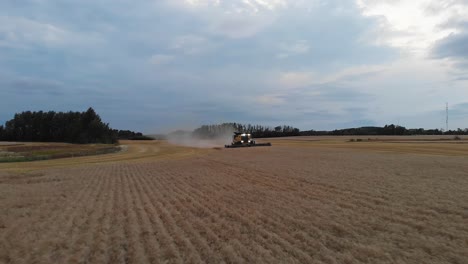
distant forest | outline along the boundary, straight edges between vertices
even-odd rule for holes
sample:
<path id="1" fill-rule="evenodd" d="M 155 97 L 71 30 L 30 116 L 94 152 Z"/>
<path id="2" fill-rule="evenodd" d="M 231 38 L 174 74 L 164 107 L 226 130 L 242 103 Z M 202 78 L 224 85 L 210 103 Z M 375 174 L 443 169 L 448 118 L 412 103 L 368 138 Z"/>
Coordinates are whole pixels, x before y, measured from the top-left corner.
<path id="1" fill-rule="evenodd" d="M 0 126 L 0 141 L 56 142 L 64 142 L 85 144 L 88 143 L 95 143 L 112 144 L 117 143 L 119 139 L 140 140 L 153 140 L 139 132 L 135 132 L 128 130 L 118 130 L 110 128 L 108 124 L 103 122 L 100 117 L 93 108 L 89 108 L 86 112 L 57 112 L 51 111 L 45 112 L 41 111 L 35 112 L 27 111 L 15 114 L 13 119 L 6 122 L 4 126 Z M 204 125 L 194 130 L 191 134 L 196 138 L 207 139 L 223 136 L 228 134 L 231 135 L 233 131 L 250 133 L 256 138 L 298 136 L 325 136 L 366 135 L 370 136 L 375 135 L 468 135 L 468 129 L 461 129 L 445 131 L 437 129 L 408 129 L 404 127 L 392 124 L 381 127 L 369 127 L 351 128 L 328 131 L 318 131 L 314 130 L 302 131 L 289 125 L 283 125 L 274 127 L 257 125 L 234 123 L 222 123 L 224 124 Z"/>
<path id="2" fill-rule="evenodd" d="M 214 138 L 228 134 L 232 134 L 234 131 L 239 132 L 247 132 L 251 133 L 254 138 L 276 137 L 295 136 L 300 136 L 300 129 L 289 126 L 280 126 L 272 127 L 257 125 L 233 123 L 224 123 L 222 124 L 208 125 L 204 125 L 199 128 L 195 129 L 192 133 L 193 136 L 199 138 L 207 138 L 205 139 Z"/>
<path id="3" fill-rule="evenodd" d="M 124 131 L 111 129 L 107 123 L 102 122 L 100 116 L 95 112 L 93 108 L 89 108 L 86 112 L 59 112 L 51 111 L 45 112 L 41 111 L 35 112 L 27 111 L 15 114 L 13 119 L 6 122 L 5 126 L 0 126 L 0 141 L 50 142 L 63 142 L 84 144 L 91 143 L 113 144 L 118 142 L 118 139 L 150 139 L 141 134 L 126 130 Z"/>
<path id="4" fill-rule="evenodd" d="M 144 135 L 140 132 L 135 132 L 128 130 L 118 130 L 114 129 L 113 131 L 117 136 L 119 140 L 153 140 L 155 139 Z"/>
<path id="5" fill-rule="evenodd" d="M 342 129 L 330 131 L 317 131 L 313 130 L 305 131 L 301 131 L 299 135 L 306 136 L 323 136 L 330 135 L 334 136 L 357 135 L 468 135 L 468 128 L 462 129 L 453 130 L 445 131 L 437 129 L 425 129 L 421 128 L 415 129 L 408 129 L 402 126 L 392 124 L 390 125 L 386 125 L 383 127 L 368 127 L 352 128 Z"/>
<path id="6" fill-rule="evenodd" d="M 318 131 L 314 130 L 302 131 L 296 128 L 287 125 L 272 127 L 247 124 L 247 125 L 236 123 L 222 123 L 224 124 L 204 125 L 196 129 L 192 133 L 192 135 L 198 138 L 215 138 L 225 134 L 229 134 L 235 131 L 252 133 L 253 137 L 257 138 L 274 137 L 301 136 L 323 136 L 370 135 L 368 136 L 376 135 L 468 135 L 468 129 L 461 129 L 445 131 L 437 129 L 425 129 L 421 128 L 415 129 L 408 129 L 402 126 L 392 124 L 381 127 L 369 127 L 351 128 L 328 131 Z"/>

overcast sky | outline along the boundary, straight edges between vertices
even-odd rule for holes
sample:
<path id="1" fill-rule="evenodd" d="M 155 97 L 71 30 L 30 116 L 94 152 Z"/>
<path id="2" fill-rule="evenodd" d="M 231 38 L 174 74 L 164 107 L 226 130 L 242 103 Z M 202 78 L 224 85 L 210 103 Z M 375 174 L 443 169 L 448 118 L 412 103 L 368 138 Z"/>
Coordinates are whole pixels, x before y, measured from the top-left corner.
<path id="1" fill-rule="evenodd" d="M 408 127 L 445 128 L 445 102 L 450 104 L 450 128 L 468 127 L 468 0 L 180 0 L 1 0 L 0 8 L 0 124 L 12 118 L 14 113 L 29 110 L 84 111 L 91 106 L 114 128 L 135 130 L 151 133 L 194 128 L 204 123 L 238 122 L 268 125 L 288 124 L 304 129 L 330 129 L 395 123 Z"/>

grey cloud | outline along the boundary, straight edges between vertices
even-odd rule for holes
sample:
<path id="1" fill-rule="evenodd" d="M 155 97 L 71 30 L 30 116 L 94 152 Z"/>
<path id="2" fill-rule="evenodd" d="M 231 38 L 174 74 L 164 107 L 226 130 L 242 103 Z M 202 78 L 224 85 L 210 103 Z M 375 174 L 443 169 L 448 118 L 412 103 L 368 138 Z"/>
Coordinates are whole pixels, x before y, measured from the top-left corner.
<path id="1" fill-rule="evenodd" d="M 57 96 L 63 94 L 63 89 L 64 87 L 63 83 L 57 81 L 32 78 L 21 78 L 6 84 L 12 92 L 18 94 L 26 95 L 29 93 L 38 94 L 53 95 Z"/>
<path id="2" fill-rule="evenodd" d="M 450 108 L 449 113 L 451 117 L 460 118 L 466 119 L 468 116 L 468 102 L 464 103 L 457 104 L 455 105 Z M 468 121 L 466 124 L 466 127 L 468 127 Z"/>
<path id="3" fill-rule="evenodd" d="M 438 42 L 433 50 L 433 55 L 437 58 L 447 58 L 464 59 L 468 59 L 468 32 L 463 32 L 465 33 L 452 34 L 442 40 Z"/>
<path id="4" fill-rule="evenodd" d="M 460 76 L 455 78 L 454 77 L 453 81 L 468 81 L 468 76 Z M 463 67 L 468 67 L 468 64 L 467 64 Z"/>
<path id="5" fill-rule="evenodd" d="M 381 64 L 395 59 L 399 54 L 391 48 L 366 44 L 362 39 L 378 22 L 375 18 L 363 18 L 353 1 L 332 0 L 310 9 L 298 7 L 281 7 L 258 14 L 249 13 L 229 14 L 220 9 L 187 10 L 173 7 L 176 0 L 146 1 L 100 0 L 65 1 L 7 0 L 0 2 L 0 15 L 26 18 L 21 27 L 23 33 L 35 26 L 37 35 L 20 34 L 19 39 L 31 48 L 18 50 L 15 45 L 0 49 L 0 75 L 3 68 L 11 72 L 16 78 L 0 78 L 0 97 L 16 107 L 0 106 L 1 113 L 12 113 L 29 109 L 56 110 L 82 110 L 91 105 L 100 113 L 102 118 L 116 128 L 124 128 L 154 132 L 165 127 L 180 124 L 198 125 L 202 123 L 233 121 L 274 125 L 285 123 L 305 129 L 343 127 L 347 122 L 368 123 L 365 109 L 359 109 L 353 106 L 360 103 L 367 107 L 374 97 L 359 91 L 352 83 L 365 83 L 364 79 L 375 72 L 341 78 L 340 82 L 300 89 L 279 96 L 286 104 L 277 106 L 261 105 L 254 100 L 257 96 L 275 94 L 277 87 L 271 82 L 279 72 L 311 71 L 328 76 L 341 69 L 360 65 Z M 50 45 L 53 39 L 44 39 L 44 32 L 56 33 L 60 44 Z M 288 55 L 287 60 L 276 59 L 279 52 Z M 165 65 L 158 68 L 147 62 L 153 58 L 153 63 Z M 2 24 L 5 32 L 15 26 Z M 48 45 L 35 45 L 37 38 Z M 221 1 L 223 5 L 228 5 L 233 1 Z M 297 0 L 308 5 L 311 1 Z M 255 1 L 261 3 L 276 1 Z M 57 28 L 47 28 L 50 24 Z"/>
<path id="6" fill-rule="evenodd" d="M 441 11 L 442 10 L 446 9 L 451 6 L 456 5 L 461 5 L 466 4 L 466 0 L 439 0 L 435 1 L 431 1 L 425 5 L 424 10 L 427 15 L 438 15 Z"/>
<path id="7" fill-rule="evenodd" d="M 308 101 L 312 100 L 315 101 L 328 101 L 350 103 L 359 102 L 372 100 L 373 96 L 372 95 L 358 91 L 350 87 L 341 86 L 340 84 L 330 83 L 331 84 L 317 85 L 309 86 L 289 93 L 286 97 L 288 100 L 293 101 L 298 98 L 307 98 Z"/>
<path id="8" fill-rule="evenodd" d="M 264 16 L 263 17 L 258 15 L 252 16 L 248 15 L 236 14 L 220 18 L 219 21 L 213 22 L 211 30 L 213 33 L 225 36 L 233 39 L 250 37 L 254 35 L 266 27 L 270 25 L 274 21 L 272 18 Z"/>

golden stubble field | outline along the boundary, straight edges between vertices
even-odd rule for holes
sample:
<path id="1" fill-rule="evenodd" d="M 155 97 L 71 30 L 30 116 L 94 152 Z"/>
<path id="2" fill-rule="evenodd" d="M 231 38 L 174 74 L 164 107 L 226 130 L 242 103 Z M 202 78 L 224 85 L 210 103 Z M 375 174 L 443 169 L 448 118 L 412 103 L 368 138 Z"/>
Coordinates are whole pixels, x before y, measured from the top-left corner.
<path id="1" fill-rule="evenodd" d="M 468 145 L 466 141 L 433 141 L 429 138 L 416 139 L 390 138 L 367 142 L 347 142 L 348 138 L 304 137 L 271 140 L 273 147 L 232 149 L 196 149 L 170 145 L 164 142 L 123 142 L 125 151 L 106 155 L 20 163 L 0 163 L 0 263 L 360 263 L 468 263 Z"/>

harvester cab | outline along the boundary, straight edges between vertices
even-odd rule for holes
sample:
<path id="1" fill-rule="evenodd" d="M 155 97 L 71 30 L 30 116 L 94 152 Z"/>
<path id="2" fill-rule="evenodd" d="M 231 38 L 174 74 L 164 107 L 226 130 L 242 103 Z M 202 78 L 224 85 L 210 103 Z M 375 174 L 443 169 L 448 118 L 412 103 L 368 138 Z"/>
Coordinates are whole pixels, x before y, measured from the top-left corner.
<path id="1" fill-rule="evenodd" d="M 256 143 L 253 139 L 251 133 L 234 132 L 233 138 L 231 144 L 232 145 L 225 145 L 226 148 L 249 147 L 260 146 L 271 146 L 271 143 Z"/>

